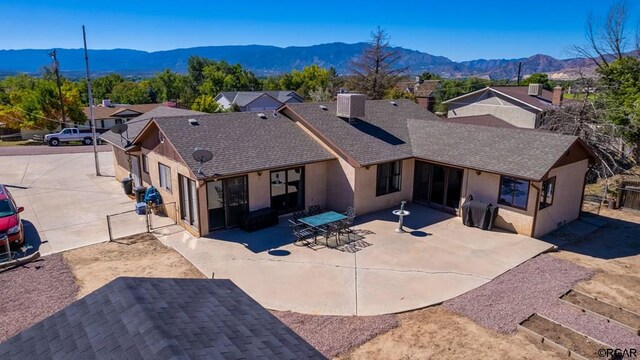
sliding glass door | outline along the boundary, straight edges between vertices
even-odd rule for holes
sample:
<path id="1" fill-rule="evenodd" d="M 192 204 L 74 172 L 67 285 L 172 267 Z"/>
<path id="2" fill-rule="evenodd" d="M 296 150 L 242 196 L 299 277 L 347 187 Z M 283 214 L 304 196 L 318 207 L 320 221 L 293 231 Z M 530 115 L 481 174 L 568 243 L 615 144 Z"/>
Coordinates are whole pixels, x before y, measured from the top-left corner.
<path id="1" fill-rule="evenodd" d="M 455 168 L 447 167 L 420 161 L 416 161 L 415 167 L 413 201 L 434 207 L 449 211 L 453 211 L 459 208 L 463 174 L 463 170 Z"/>
<path id="2" fill-rule="evenodd" d="M 180 207 L 181 220 L 195 227 L 198 226 L 197 192 L 196 190 L 195 181 L 179 174 Z"/>
<path id="3" fill-rule="evenodd" d="M 304 167 L 299 167 L 290 169 L 275 171 L 270 172 L 271 190 L 271 208 L 280 214 L 284 214 L 304 209 Z"/>
<path id="4" fill-rule="evenodd" d="M 232 178 L 207 182 L 207 197 L 209 224 L 209 231 L 238 226 L 243 217 L 248 211 L 248 182 L 246 176 Z"/>

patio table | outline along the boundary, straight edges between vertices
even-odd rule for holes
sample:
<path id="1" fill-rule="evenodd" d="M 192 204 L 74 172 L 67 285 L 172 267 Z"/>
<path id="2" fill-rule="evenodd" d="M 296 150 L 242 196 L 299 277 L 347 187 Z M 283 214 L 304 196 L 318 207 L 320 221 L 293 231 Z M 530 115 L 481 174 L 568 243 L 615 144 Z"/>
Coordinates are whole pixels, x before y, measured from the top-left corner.
<path id="1" fill-rule="evenodd" d="M 332 211 L 328 211 L 330 212 L 325 212 L 317 215 L 301 218 L 298 221 L 313 227 L 317 227 L 331 223 L 346 219 L 348 216 Z"/>

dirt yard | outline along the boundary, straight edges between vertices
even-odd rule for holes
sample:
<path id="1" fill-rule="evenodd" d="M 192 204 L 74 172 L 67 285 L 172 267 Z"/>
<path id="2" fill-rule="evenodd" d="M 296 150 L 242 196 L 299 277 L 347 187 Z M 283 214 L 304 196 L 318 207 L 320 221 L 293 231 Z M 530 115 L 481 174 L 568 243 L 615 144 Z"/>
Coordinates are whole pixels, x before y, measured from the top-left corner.
<path id="1" fill-rule="evenodd" d="M 440 306 L 397 315 L 399 326 L 342 355 L 338 359 L 436 359 L 440 358 L 485 359 L 550 359 L 567 358 L 546 347 L 534 343 L 526 336 L 518 333 L 507 335 L 482 327 L 466 317 L 454 313 Z M 608 218 L 608 224 L 582 239 L 575 242 L 550 256 L 570 261 L 594 271 L 595 275 L 590 279 L 579 283 L 573 288 L 607 302 L 640 313 L 640 235 L 640 213 L 603 209 L 599 214 Z"/>
<path id="2" fill-rule="evenodd" d="M 71 268 L 79 288 L 78 299 L 102 286 L 119 276 L 189 278 L 204 278 L 203 274 L 198 271 L 194 266 L 175 251 L 166 247 L 151 234 L 142 234 L 125 238 L 112 242 L 98 244 L 65 252 L 63 255 L 65 263 Z"/>
<path id="3" fill-rule="evenodd" d="M 506 335 L 484 328 L 465 317 L 453 313 L 441 307 L 434 307 L 398 315 L 399 327 L 375 338 L 349 353 L 341 355 L 338 359 L 476 359 L 555 359 L 559 358 L 558 354 L 533 343 L 526 337 L 520 334 Z"/>

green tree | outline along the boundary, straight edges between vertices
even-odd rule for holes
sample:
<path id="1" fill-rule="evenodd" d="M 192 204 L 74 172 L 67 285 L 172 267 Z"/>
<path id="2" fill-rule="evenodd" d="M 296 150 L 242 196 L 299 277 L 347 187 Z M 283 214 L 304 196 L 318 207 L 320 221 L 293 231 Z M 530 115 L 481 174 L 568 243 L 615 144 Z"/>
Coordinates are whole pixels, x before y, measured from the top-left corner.
<path id="1" fill-rule="evenodd" d="M 220 113 L 225 111 L 220 104 L 215 101 L 215 96 L 204 94 L 197 97 L 196 98 L 191 107 L 192 110 L 210 113 Z"/>
<path id="2" fill-rule="evenodd" d="M 181 78 L 181 75 L 172 72 L 168 69 L 166 69 L 162 72 L 157 74 L 149 80 L 151 86 L 156 94 L 156 101 L 171 101 L 180 99 L 180 96 L 184 88 L 184 82 Z"/>
<path id="3" fill-rule="evenodd" d="M 111 99 L 112 95 L 113 88 L 118 84 L 122 83 L 126 81 L 121 75 L 115 73 L 104 76 L 98 77 L 92 80 L 91 84 L 92 86 L 92 95 L 95 103 L 99 103 L 105 99 Z M 87 94 L 86 85 L 86 79 L 82 83 L 82 89 L 84 94 Z"/>
<path id="4" fill-rule="evenodd" d="M 370 99 L 381 99 L 387 91 L 395 86 L 401 79 L 402 74 L 408 69 L 398 66 L 401 57 L 398 52 L 391 47 L 388 34 L 379 27 L 371 33 L 371 40 L 368 46 L 360 57 L 351 62 L 350 69 L 352 76 L 350 80 L 349 86 L 355 90 L 366 95 Z"/>
<path id="5" fill-rule="evenodd" d="M 607 114 L 609 121 L 624 128 L 624 135 L 627 141 L 640 145 L 640 60 L 627 56 L 620 59 L 610 62 L 608 66 L 598 69 L 602 91 L 596 103 L 599 106 L 608 109 Z"/>
<path id="6" fill-rule="evenodd" d="M 139 82 L 137 83 L 129 81 L 125 81 L 117 84 L 113 87 L 111 94 L 111 100 L 116 103 L 133 104 L 138 104 L 151 103 L 152 101 L 150 95 L 149 88 L 145 87 L 145 83 Z"/>
<path id="7" fill-rule="evenodd" d="M 548 76 L 548 74 L 540 73 L 534 73 L 529 76 L 520 82 L 521 85 L 538 84 L 539 84 L 543 85 L 543 88 L 547 90 L 552 90 L 555 85 L 555 83 L 551 82 Z"/>

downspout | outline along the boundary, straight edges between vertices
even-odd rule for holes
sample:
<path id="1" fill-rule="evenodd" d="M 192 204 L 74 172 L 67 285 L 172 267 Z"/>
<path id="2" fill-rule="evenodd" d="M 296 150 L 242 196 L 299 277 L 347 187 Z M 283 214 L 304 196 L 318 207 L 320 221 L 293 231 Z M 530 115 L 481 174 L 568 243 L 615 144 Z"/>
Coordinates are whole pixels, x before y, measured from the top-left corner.
<path id="1" fill-rule="evenodd" d="M 540 194 L 541 190 L 533 183 L 531 183 L 531 187 L 535 189 L 536 191 L 536 200 L 534 204 L 535 205 L 534 212 L 533 220 L 532 224 L 531 233 L 530 237 L 534 238 L 537 219 L 539 208 Z"/>

